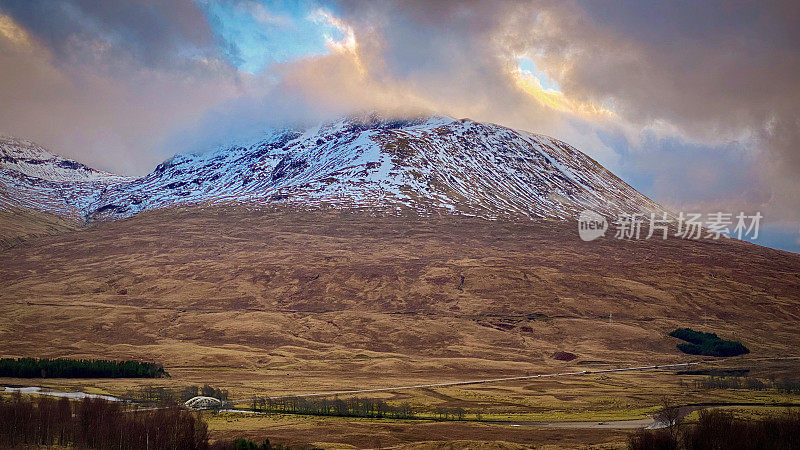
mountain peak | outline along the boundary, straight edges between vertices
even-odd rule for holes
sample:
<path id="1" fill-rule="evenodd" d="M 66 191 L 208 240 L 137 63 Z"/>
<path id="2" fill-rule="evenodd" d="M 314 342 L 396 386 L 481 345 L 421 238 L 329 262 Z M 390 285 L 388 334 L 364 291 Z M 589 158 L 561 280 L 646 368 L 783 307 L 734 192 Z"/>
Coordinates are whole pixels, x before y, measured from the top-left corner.
<path id="1" fill-rule="evenodd" d="M 343 122 L 355 126 L 359 126 L 365 129 L 396 129 L 427 124 L 432 125 L 434 124 L 451 122 L 456 120 L 446 116 L 434 114 L 402 114 L 382 113 L 375 110 L 370 110 L 348 115 L 341 119 L 332 122 Z"/>
<path id="2" fill-rule="evenodd" d="M 0 157 L 5 158 L 28 158 L 44 160 L 55 158 L 55 155 L 51 153 L 43 147 L 31 141 L 6 135 L 0 135 Z"/>
<path id="3" fill-rule="evenodd" d="M 0 136 L 0 170 L 45 181 L 59 182 L 123 181 L 129 179 L 107 172 L 96 170 L 74 160 L 66 159 L 52 153 L 43 147 L 31 141 L 7 136 Z"/>
<path id="4" fill-rule="evenodd" d="M 306 207 L 369 208 L 389 210 L 405 208 L 428 213 L 442 212 L 485 217 L 548 217 L 566 219 L 587 208 L 606 213 L 659 211 L 663 209 L 614 176 L 586 155 L 561 141 L 496 125 L 439 116 L 392 117 L 367 112 L 323 123 L 304 130 L 290 128 L 269 130 L 257 142 L 220 148 L 212 152 L 179 155 L 161 164 L 150 175 L 137 179 L 118 179 L 90 189 L 75 178 L 63 178 L 53 185 L 35 187 L 42 208 L 92 219 L 105 219 L 126 217 L 144 210 L 175 205 L 234 200 L 261 204 L 284 203 Z M 61 164 L 56 156 L 49 166 Z"/>

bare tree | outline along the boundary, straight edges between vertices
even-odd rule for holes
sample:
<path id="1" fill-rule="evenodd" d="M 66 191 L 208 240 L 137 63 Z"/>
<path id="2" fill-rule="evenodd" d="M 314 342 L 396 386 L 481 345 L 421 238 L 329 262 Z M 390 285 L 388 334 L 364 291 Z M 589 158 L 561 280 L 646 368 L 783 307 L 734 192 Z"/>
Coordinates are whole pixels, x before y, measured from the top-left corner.
<path id="1" fill-rule="evenodd" d="M 667 397 L 663 397 L 661 404 L 661 408 L 654 416 L 656 422 L 664 425 L 673 439 L 677 439 L 682 421 L 680 407 Z"/>

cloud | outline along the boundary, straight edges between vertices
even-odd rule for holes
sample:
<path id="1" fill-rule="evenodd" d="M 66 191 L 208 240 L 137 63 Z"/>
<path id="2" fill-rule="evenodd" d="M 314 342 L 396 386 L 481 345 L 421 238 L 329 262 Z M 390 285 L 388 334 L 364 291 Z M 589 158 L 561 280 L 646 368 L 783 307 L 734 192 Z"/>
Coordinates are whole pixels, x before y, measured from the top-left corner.
<path id="1" fill-rule="evenodd" d="M 164 2 L 138 2 L 115 9 L 105 2 L 23 2 L 5 1 L 0 4 L 0 102 L 0 132 L 34 139 L 60 153 L 97 167 L 138 175 L 148 172 L 164 157 L 153 150 L 171 128 L 199 117 L 203 111 L 227 98 L 240 95 L 249 80 L 234 70 L 222 57 L 221 49 L 215 47 L 213 36 L 207 33 L 208 24 L 194 13 L 190 2 L 169 2 L 168 15 L 161 14 Z"/>
<path id="2" fill-rule="evenodd" d="M 345 0 L 302 4 L 309 10 L 302 15 L 286 15 L 277 3 L 249 1 L 143 1 L 123 5 L 85 0 L 33 1 L 0 1 L 0 42 L 4 71 L 0 76 L 0 101 L 10 106 L 0 113 L 0 129 L 37 139 L 81 160 L 135 173 L 146 171 L 156 159 L 239 136 L 275 120 L 317 119 L 364 109 L 432 112 L 493 122 L 554 136 L 571 143 L 652 195 L 675 206 L 709 207 L 721 205 L 760 209 L 782 220 L 800 220 L 800 187 L 795 179 L 800 165 L 800 126 L 796 105 L 800 103 L 800 16 L 796 2 L 718 3 L 654 5 L 628 1 L 612 5 L 588 1 L 383 1 Z M 208 10 L 231 6 L 268 30 L 292 30 L 300 20 L 314 19 L 319 26 L 305 31 L 333 30 L 324 40 L 328 53 L 315 52 L 272 61 L 256 76 L 241 71 L 242 59 L 276 34 L 264 31 L 248 46 L 227 37 L 251 32 L 247 27 L 225 35 L 235 23 L 224 23 Z M 520 69 L 520 58 L 528 59 L 559 88 L 544 90 L 534 74 Z"/>
<path id="3" fill-rule="evenodd" d="M 133 2 L 108 2 L 88 0 L 4 0 L 0 5 L 0 11 L 31 32 L 41 44 L 49 50 L 64 68 L 74 64 L 94 64 L 111 69 L 128 69 L 127 64 L 133 63 L 151 68 L 168 66 L 179 67 L 196 60 L 220 58 L 221 54 L 216 37 L 210 25 L 192 0 L 148 0 Z"/>
<path id="4" fill-rule="evenodd" d="M 766 201 L 750 206 L 768 208 L 774 215 L 800 219 L 800 197 L 795 176 L 800 168 L 800 113 L 796 106 L 800 101 L 800 8 L 796 2 L 729 3 L 715 2 L 647 5 L 631 2 L 613 8 L 594 2 L 582 2 L 550 11 L 547 20 L 522 44 L 538 57 L 537 63 L 554 75 L 566 93 L 587 101 L 610 105 L 635 131 L 666 124 L 680 139 L 699 145 L 686 159 L 714 155 L 717 148 L 735 142 L 745 146 L 750 155 L 747 161 L 758 175 L 758 186 L 765 192 L 757 197 Z M 734 189 L 730 196 L 740 195 Z M 729 167 L 721 164 L 718 171 Z"/>
<path id="5" fill-rule="evenodd" d="M 283 28 L 291 26 L 293 23 L 290 17 L 270 11 L 265 5 L 252 1 L 246 1 L 240 4 L 242 8 L 246 9 L 256 21 L 264 25 L 273 26 L 278 26 Z"/>

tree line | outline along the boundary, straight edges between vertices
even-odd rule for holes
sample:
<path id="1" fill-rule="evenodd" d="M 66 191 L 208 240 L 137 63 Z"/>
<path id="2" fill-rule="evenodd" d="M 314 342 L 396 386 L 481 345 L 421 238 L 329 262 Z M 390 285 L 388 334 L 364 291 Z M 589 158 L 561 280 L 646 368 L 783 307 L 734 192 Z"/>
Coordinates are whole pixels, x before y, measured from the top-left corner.
<path id="1" fill-rule="evenodd" d="M 25 378 L 157 378 L 169 376 L 161 365 L 150 362 L 74 359 L 1 358 L 0 363 L 0 377 Z"/>
<path id="2" fill-rule="evenodd" d="M 388 405 L 385 401 L 378 399 L 361 398 L 355 397 L 344 399 L 310 398 L 300 397 L 266 398 L 253 398 L 251 406 L 252 410 L 258 412 L 330 416 L 377 418 L 410 419 L 415 418 L 415 413 L 407 402 L 397 406 Z"/>
<path id="3" fill-rule="evenodd" d="M 207 425 L 200 417 L 186 410 L 177 408 L 142 411 L 124 409 L 120 402 L 111 402 L 101 399 L 86 398 L 79 401 L 71 401 L 66 398 L 57 399 L 44 396 L 30 400 L 18 394 L 11 397 L 0 398 L 0 447 L 65 446 L 84 448 L 151 449 L 181 448 L 182 449 L 208 449 Z"/>
<path id="4" fill-rule="evenodd" d="M 800 448 L 800 414 L 789 412 L 781 416 L 746 420 L 737 419 L 731 412 L 719 410 L 702 410 L 697 424 L 684 426 L 676 414 L 666 428 L 655 430 L 641 430 L 629 436 L 628 448 L 632 450 L 659 449 L 667 450 L 680 449 L 693 450 L 716 449 L 762 450 L 767 449 L 791 449 Z"/>
<path id="5" fill-rule="evenodd" d="M 279 443 L 273 445 L 268 438 L 260 444 L 240 438 L 234 440 L 209 443 L 206 423 L 200 414 L 176 407 L 151 410 L 126 409 L 123 404 L 102 399 L 85 398 L 79 401 L 43 396 L 33 398 L 16 393 L 12 396 L 0 397 L 0 448 L 34 448 L 51 446 L 96 449 L 124 449 L 251 450 L 291 450 L 290 446 Z"/>
<path id="6" fill-rule="evenodd" d="M 122 397 L 124 400 L 136 403 L 141 403 L 153 405 L 176 405 L 184 402 L 199 395 L 203 396 L 216 398 L 225 403 L 228 399 L 228 390 L 213 387 L 206 384 L 201 387 L 196 385 L 179 388 L 173 388 L 154 386 L 143 386 L 136 390 L 130 390 Z"/>
<path id="7" fill-rule="evenodd" d="M 774 390 L 781 393 L 800 395 L 800 380 L 783 379 L 773 380 L 763 380 L 752 377 L 721 377 L 712 376 L 695 382 L 696 387 L 706 389 L 743 389 L 763 391 L 764 390 Z"/>

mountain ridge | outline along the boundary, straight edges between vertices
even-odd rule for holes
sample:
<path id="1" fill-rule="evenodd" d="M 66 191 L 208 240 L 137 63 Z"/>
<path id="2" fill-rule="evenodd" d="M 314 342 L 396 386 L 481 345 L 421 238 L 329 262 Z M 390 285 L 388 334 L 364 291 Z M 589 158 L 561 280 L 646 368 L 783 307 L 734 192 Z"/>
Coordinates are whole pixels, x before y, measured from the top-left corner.
<path id="1" fill-rule="evenodd" d="M 139 178 L 124 177 L 91 169 L 77 162 L 60 158 L 27 141 L 5 139 L 1 148 L 9 147 L 14 140 L 24 151 L 15 156 L 7 148 L 0 162 L 0 205 L 22 207 L 95 221 L 128 217 L 142 211 L 170 206 L 230 201 L 265 204 L 283 203 L 315 207 L 398 209 L 408 208 L 423 212 L 451 213 L 491 218 L 510 216 L 568 219 L 587 208 L 611 215 L 623 212 L 655 212 L 666 211 L 580 151 L 557 139 L 486 123 L 436 116 L 397 119 L 365 114 L 322 123 L 309 128 L 270 128 L 251 144 L 222 147 L 211 152 L 178 154 L 158 165 L 151 173 Z"/>

